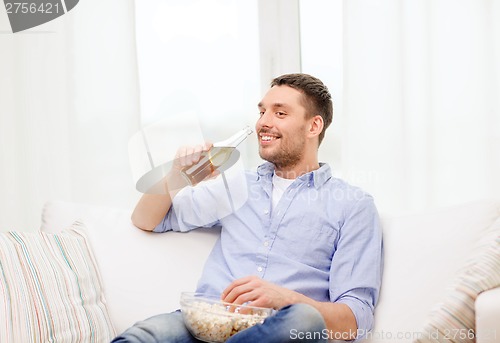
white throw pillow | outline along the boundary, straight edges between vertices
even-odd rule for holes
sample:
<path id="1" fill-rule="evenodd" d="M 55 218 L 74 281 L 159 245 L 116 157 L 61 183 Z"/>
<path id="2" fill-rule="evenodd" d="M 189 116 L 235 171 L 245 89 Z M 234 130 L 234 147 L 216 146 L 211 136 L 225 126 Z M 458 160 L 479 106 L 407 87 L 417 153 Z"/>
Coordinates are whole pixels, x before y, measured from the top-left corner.
<path id="1" fill-rule="evenodd" d="M 57 234 L 41 232 L 12 232 L 0 233 L 0 315 L 1 321 L 0 342 L 109 342 L 115 335 L 107 310 L 102 288 L 102 284 L 96 262 L 85 234 L 85 226 L 81 223 L 75 223 L 72 227 Z"/>

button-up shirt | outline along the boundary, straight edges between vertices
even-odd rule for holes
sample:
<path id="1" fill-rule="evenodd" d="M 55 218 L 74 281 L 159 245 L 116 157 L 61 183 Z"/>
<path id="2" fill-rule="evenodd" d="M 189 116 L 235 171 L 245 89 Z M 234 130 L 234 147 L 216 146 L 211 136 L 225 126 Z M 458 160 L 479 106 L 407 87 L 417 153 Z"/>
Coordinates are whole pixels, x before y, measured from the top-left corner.
<path id="1" fill-rule="evenodd" d="M 221 192 L 221 182 L 208 182 L 186 188 L 175 197 L 171 208 L 163 220 L 153 231 L 162 232 L 170 230 L 187 231 L 200 227 L 221 227 L 221 235 L 209 256 L 196 291 L 220 295 L 233 280 L 249 275 L 256 275 L 265 280 L 298 292 L 318 301 L 344 303 L 353 311 L 359 331 L 366 332 L 373 327 L 373 311 L 378 299 L 383 265 L 382 246 L 382 235 L 377 211 L 371 196 L 360 189 L 332 176 L 330 167 L 322 162 L 319 169 L 300 176 L 288 187 L 273 211 L 271 206 L 273 165 L 265 162 L 254 172 L 246 172 L 238 182 L 225 182 L 225 190 Z"/>

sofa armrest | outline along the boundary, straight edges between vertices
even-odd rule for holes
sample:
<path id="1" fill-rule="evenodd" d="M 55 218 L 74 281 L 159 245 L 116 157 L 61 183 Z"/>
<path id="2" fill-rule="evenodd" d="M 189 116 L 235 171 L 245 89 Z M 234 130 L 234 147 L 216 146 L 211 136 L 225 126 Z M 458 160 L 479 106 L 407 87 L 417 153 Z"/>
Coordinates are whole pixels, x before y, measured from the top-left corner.
<path id="1" fill-rule="evenodd" d="M 476 315 L 476 331 L 477 343 L 500 343 L 500 287 L 488 291 L 482 292 L 477 298 L 475 303 Z"/>

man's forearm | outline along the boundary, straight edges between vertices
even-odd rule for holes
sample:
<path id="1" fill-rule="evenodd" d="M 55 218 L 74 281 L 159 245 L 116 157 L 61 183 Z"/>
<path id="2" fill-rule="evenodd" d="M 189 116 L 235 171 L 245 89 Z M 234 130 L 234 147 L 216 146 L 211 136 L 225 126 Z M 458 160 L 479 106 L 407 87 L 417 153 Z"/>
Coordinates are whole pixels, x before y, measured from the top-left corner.
<path id="1" fill-rule="evenodd" d="M 144 194 L 139 201 L 135 208 L 131 218 L 134 225 L 139 228 L 146 231 L 153 231 L 156 226 L 160 223 L 167 213 L 172 205 L 172 200 L 179 191 L 190 184 L 182 174 L 183 169 L 196 163 L 200 160 L 202 152 L 208 152 L 213 145 L 207 141 L 204 145 L 200 145 L 193 147 L 182 147 L 177 151 L 172 168 L 168 174 L 160 181 L 164 190 L 164 194 Z M 215 171 L 212 176 L 218 175 Z"/>
<path id="2" fill-rule="evenodd" d="M 161 221 L 167 213 L 172 204 L 172 200 L 181 189 L 187 185 L 186 180 L 177 172 L 173 171 L 161 181 L 164 184 L 165 194 L 143 194 L 143 195 L 136 206 L 132 214 L 132 221 L 135 226 L 146 231 L 153 231 L 154 229 Z"/>
<path id="3" fill-rule="evenodd" d="M 171 198 L 169 194 L 144 194 L 136 205 L 131 218 L 134 225 L 139 228 L 146 231 L 153 231 L 155 227 L 159 224 L 168 211 L 172 203 Z"/>
<path id="4" fill-rule="evenodd" d="M 324 302 L 320 302 L 298 293 L 291 299 L 291 303 L 306 303 L 316 308 L 320 312 L 324 319 L 328 331 L 344 340 L 351 340 L 356 338 L 357 326 L 356 319 L 353 312 L 348 305 L 340 303 Z"/>

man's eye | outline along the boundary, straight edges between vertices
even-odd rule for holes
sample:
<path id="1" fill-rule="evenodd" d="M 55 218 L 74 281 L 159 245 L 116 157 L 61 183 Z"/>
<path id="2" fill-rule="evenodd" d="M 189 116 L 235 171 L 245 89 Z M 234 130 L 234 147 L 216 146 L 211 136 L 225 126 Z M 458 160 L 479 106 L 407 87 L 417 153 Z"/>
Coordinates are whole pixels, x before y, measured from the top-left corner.
<path id="1" fill-rule="evenodd" d="M 284 116 L 287 114 L 283 112 L 277 112 L 275 113 L 279 116 Z"/>
<path id="2" fill-rule="evenodd" d="M 264 111 L 260 111 L 259 114 L 259 116 L 263 116 L 264 115 Z"/>

